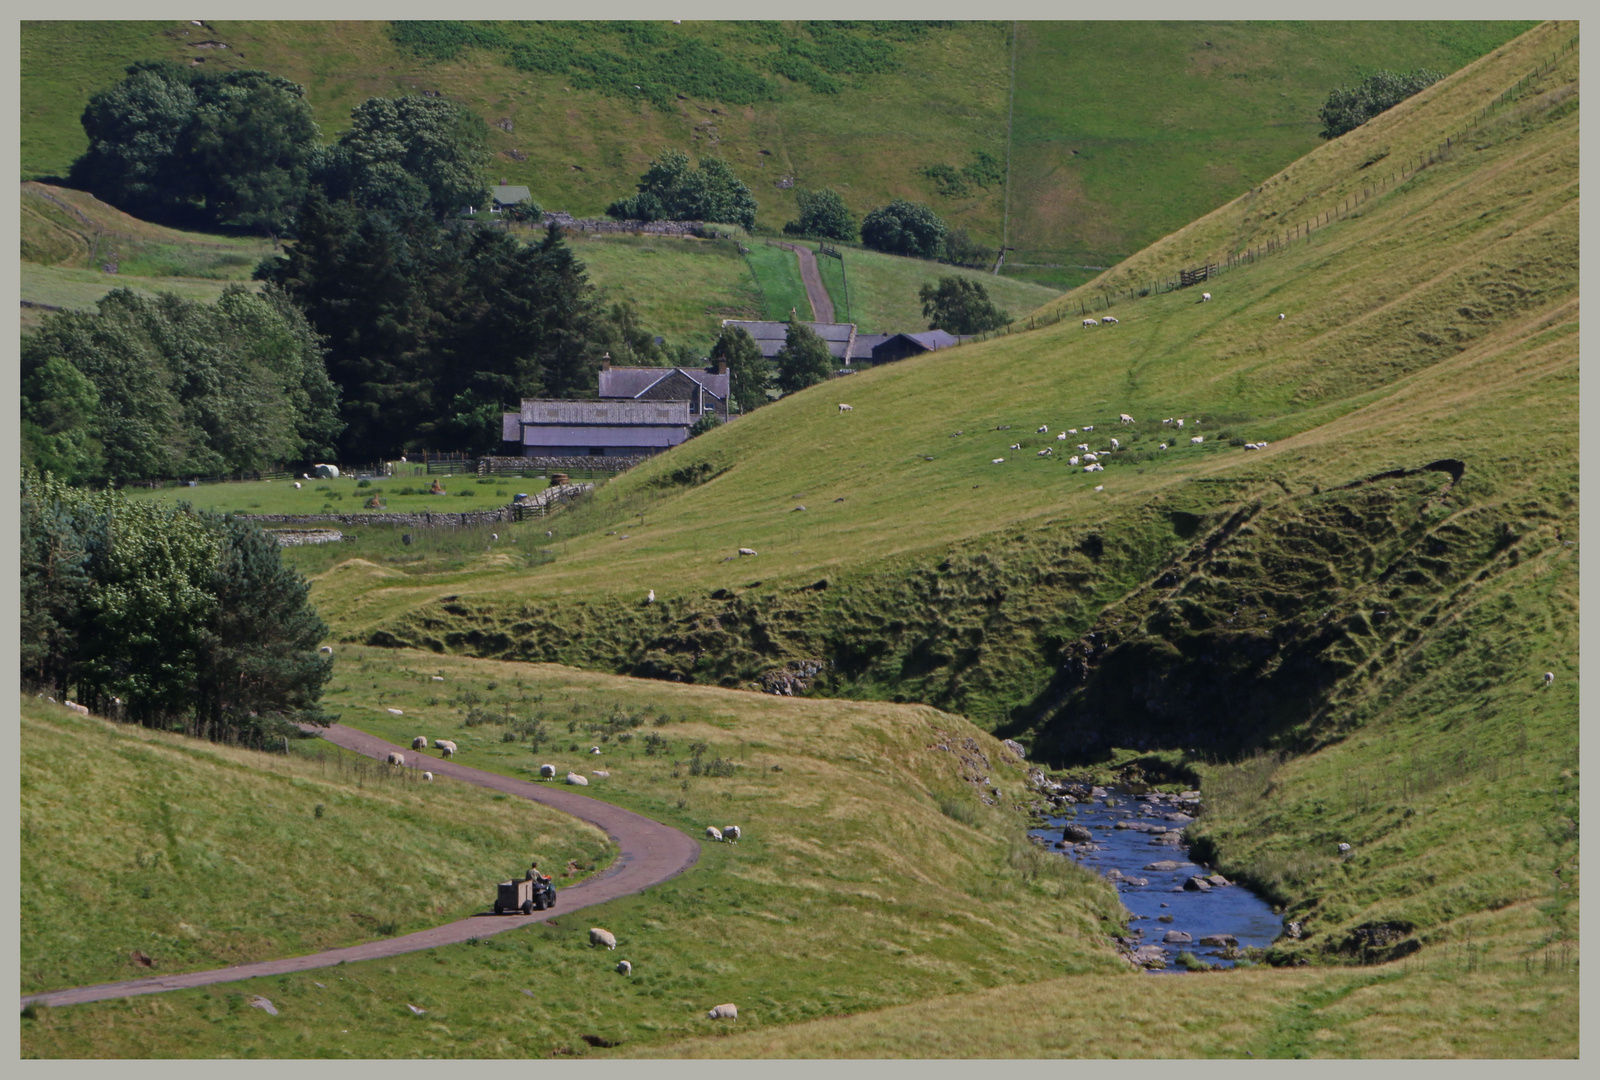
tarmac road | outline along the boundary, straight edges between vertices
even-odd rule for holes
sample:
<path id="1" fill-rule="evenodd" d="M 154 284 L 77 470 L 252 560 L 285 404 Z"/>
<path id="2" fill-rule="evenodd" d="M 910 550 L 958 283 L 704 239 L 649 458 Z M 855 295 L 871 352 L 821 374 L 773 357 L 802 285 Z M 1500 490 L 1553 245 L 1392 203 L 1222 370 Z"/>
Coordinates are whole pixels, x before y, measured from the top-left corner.
<path id="1" fill-rule="evenodd" d="M 602 828 L 620 850 L 617 858 L 604 872 L 577 885 L 559 890 L 557 908 L 526 915 L 495 916 L 487 913 L 403 936 L 298 957 L 38 993 L 20 998 L 22 1007 L 32 1003 L 58 1006 L 141 995 L 333 966 L 342 963 L 390 957 L 497 934 L 638 892 L 675 876 L 698 862 L 700 843 L 680 831 L 633 812 L 579 794 L 554 782 L 538 783 L 520 780 L 429 757 L 425 766 L 435 774 L 544 804 Z M 355 729 L 335 723 L 322 733 L 326 741 L 382 761 L 391 752 L 416 753 Z M 485 884 L 484 896 L 492 896 L 493 882 Z"/>

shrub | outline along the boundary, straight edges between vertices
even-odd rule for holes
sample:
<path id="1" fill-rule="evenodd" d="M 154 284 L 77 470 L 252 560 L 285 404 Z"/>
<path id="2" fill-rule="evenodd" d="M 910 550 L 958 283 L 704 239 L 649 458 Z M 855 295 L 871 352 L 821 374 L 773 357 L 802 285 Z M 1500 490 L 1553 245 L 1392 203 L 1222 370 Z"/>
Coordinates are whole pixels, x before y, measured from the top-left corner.
<path id="1" fill-rule="evenodd" d="M 871 211 L 861 224 L 861 237 L 866 246 L 888 253 L 933 259 L 940 256 L 948 229 L 943 220 L 926 205 L 899 199 L 886 206 Z"/>
<path id="2" fill-rule="evenodd" d="M 690 429 L 688 435 L 691 439 L 710 431 L 719 426 L 722 422 L 715 412 L 708 412 L 701 415 Z"/>
<path id="3" fill-rule="evenodd" d="M 757 204 L 749 188 L 735 176 L 727 162 L 715 157 L 702 158 L 699 168 L 690 168 L 688 155 L 670 149 L 662 154 L 641 177 L 636 194 L 617 200 L 606 211 L 608 216 L 625 220 L 691 220 L 735 224 L 749 230 L 754 224 Z"/>
<path id="4" fill-rule="evenodd" d="M 785 233 L 812 236 L 849 242 L 855 240 L 858 234 L 858 226 L 841 196 L 829 187 L 815 191 L 802 189 L 795 192 L 800 213 L 798 220 L 785 225 Z"/>
<path id="5" fill-rule="evenodd" d="M 940 329 L 956 335 L 980 333 L 1003 326 L 1010 320 L 1009 314 L 994 305 L 982 284 L 963 277 L 945 276 L 940 278 L 938 284 L 924 283 L 919 292 L 925 318 L 929 318 L 929 329 Z"/>
<path id="6" fill-rule="evenodd" d="M 1442 74 L 1426 69 L 1420 69 L 1402 74 L 1382 69 L 1367 77 L 1355 89 L 1341 88 L 1333 91 L 1317 115 L 1325 126 L 1319 137 L 1331 140 L 1357 127 L 1442 78 Z"/>
<path id="7" fill-rule="evenodd" d="M 994 249 L 975 240 L 963 229 L 951 229 L 946 236 L 944 246 L 944 260 L 952 264 L 988 270 L 996 253 Z"/>

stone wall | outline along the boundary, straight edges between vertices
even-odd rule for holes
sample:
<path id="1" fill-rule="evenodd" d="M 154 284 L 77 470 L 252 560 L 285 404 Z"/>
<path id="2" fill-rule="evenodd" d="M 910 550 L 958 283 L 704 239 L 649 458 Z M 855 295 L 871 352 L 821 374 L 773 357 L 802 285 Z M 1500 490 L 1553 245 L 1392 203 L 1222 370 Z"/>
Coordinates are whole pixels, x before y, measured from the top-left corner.
<path id="1" fill-rule="evenodd" d="M 546 472 L 570 472 L 578 470 L 597 469 L 604 471 L 621 471 L 635 466 L 647 460 L 648 456 L 616 456 L 598 457 L 586 455 L 567 456 L 539 456 L 535 457 L 491 456 L 478 458 L 480 472 L 491 471 L 523 471 L 538 470 Z"/>
<path id="2" fill-rule="evenodd" d="M 587 233 L 639 233 L 665 235 L 696 235 L 703 227 L 703 223 L 695 221 L 674 221 L 662 220 L 654 221 L 598 219 L 579 219 L 563 212 L 547 212 L 542 220 L 543 225 L 555 224 L 565 230 Z"/>
<path id="3" fill-rule="evenodd" d="M 488 510 L 455 513 L 447 512 L 377 512 L 342 514 L 300 515 L 233 515 L 242 519 L 263 525 L 273 524 L 300 525 L 327 523 L 354 525 L 386 524 L 413 527 L 465 526 L 514 521 L 514 511 L 510 506 Z"/>

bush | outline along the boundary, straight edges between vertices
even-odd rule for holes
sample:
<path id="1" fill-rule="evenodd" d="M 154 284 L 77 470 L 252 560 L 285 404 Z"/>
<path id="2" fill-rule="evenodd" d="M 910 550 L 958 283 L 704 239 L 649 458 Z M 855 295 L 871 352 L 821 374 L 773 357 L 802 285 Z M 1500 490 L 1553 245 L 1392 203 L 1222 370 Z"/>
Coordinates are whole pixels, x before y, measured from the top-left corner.
<path id="1" fill-rule="evenodd" d="M 1341 88 L 1333 91 L 1317 115 L 1325 126 L 1319 136 L 1330 140 L 1350 131 L 1442 78 L 1442 74 L 1425 68 L 1406 73 L 1379 71 L 1367 77 L 1355 89 Z"/>
<path id="2" fill-rule="evenodd" d="M 938 258 L 942 251 L 947 232 L 946 223 L 926 205 L 899 199 L 886 206 L 871 211 L 861 224 L 861 235 L 864 245 L 886 253 L 933 259 Z"/>
<path id="3" fill-rule="evenodd" d="M 929 328 L 943 330 L 956 335 L 977 334 L 1006 325 L 1010 320 L 1009 314 L 994 305 L 982 284 L 963 277 L 947 276 L 940 278 L 937 286 L 924 283 L 919 292 L 925 318 L 929 318 Z"/>
<path id="4" fill-rule="evenodd" d="M 669 150 L 662 154 L 641 177 L 636 194 L 617 200 L 606 211 L 607 215 L 621 220 L 687 220 L 733 224 L 749 229 L 754 225 L 757 204 L 749 188 L 735 176 L 727 162 L 717 157 L 704 157 L 696 170 L 690 167 L 688 154 Z"/>
<path id="5" fill-rule="evenodd" d="M 691 428 L 687 436 L 691 439 L 710 431 L 719 426 L 722 422 L 715 412 L 706 412 L 700 417 Z"/>
<path id="6" fill-rule="evenodd" d="M 994 249 L 975 240 L 964 229 L 952 229 L 946 235 L 944 247 L 944 260 L 952 264 L 981 269 L 989 269 L 997 253 Z"/>
<path id="7" fill-rule="evenodd" d="M 815 191 L 801 189 L 795 193 L 800 213 L 798 220 L 785 225 L 785 233 L 810 236 L 849 242 L 855 240 L 858 234 L 858 226 L 841 196 L 829 187 Z"/>

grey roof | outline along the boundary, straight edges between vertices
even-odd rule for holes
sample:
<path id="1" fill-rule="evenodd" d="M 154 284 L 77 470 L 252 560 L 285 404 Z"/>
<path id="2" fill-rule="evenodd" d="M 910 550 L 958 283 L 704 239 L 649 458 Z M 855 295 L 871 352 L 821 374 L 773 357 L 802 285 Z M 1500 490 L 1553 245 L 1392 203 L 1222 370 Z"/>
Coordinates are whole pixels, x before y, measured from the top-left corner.
<path id="1" fill-rule="evenodd" d="M 870 358 L 873 348 L 897 335 L 891 334 L 856 334 L 852 348 L 851 359 Z"/>
<path id="2" fill-rule="evenodd" d="M 526 446 L 557 447 L 668 447 L 677 445 L 687 440 L 687 426 L 613 427 L 586 425 L 528 425 L 523 430 L 522 443 Z"/>
<path id="3" fill-rule="evenodd" d="M 729 375 L 712 373 L 698 368 L 665 368 L 622 367 L 599 371 L 598 395 L 603 399 L 636 398 L 662 379 L 676 371 L 682 373 L 719 399 L 726 400 L 729 393 Z"/>
<path id="4" fill-rule="evenodd" d="M 637 402 L 614 399 L 597 400 L 523 399 L 519 420 L 525 427 L 529 425 L 578 425 L 596 427 L 635 426 L 689 426 L 692 422 L 687 401 L 653 401 Z"/>
<path id="5" fill-rule="evenodd" d="M 514 205 L 524 200 L 531 200 L 531 193 L 528 186 L 520 185 L 502 185 L 493 187 L 491 191 L 493 202 L 498 205 L 505 206 Z"/>
<path id="6" fill-rule="evenodd" d="M 785 343 L 787 334 L 787 323 L 782 321 L 750 320 L 739 320 L 727 319 L 722 322 L 723 326 L 737 326 L 747 331 L 756 342 L 764 357 L 772 358 L 780 351 Z M 843 360 L 852 355 L 851 344 L 855 336 L 856 324 L 808 322 L 803 324 L 814 330 L 827 344 L 830 353 L 834 358 Z"/>
<path id="7" fill-rule="evenodd" d="M 502 441 L 521 441 L 521 420 L 520 413 L 504 413 L 502 421 Z"/>
<path id="8" fill-rule="evenodd" d="M 954 336 L 943 330 L 931 330 L 924 332 L 903 335 L 908 338 L 921 344 L 930 351 L 959 344 L 959 340 Z"/>

